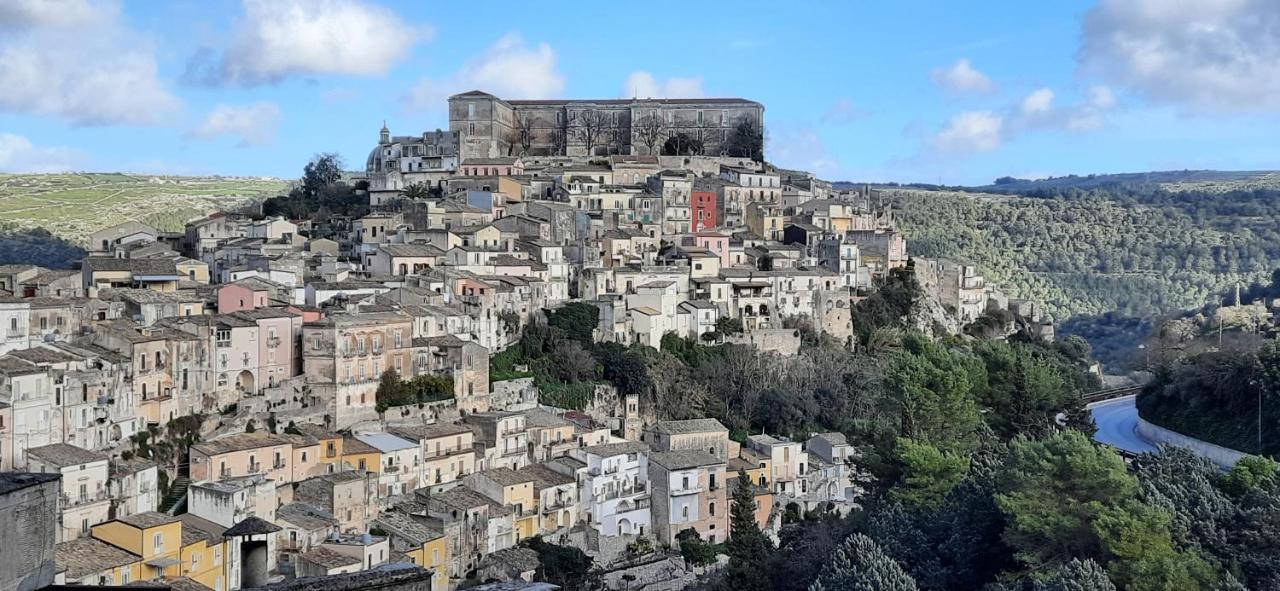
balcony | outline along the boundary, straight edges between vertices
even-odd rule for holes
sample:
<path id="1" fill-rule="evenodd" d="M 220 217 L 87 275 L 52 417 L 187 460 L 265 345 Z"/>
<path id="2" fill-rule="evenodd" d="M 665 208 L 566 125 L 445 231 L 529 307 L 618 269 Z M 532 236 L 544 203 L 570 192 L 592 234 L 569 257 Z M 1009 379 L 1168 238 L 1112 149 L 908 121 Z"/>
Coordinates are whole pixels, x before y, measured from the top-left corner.
<path id="1" fill-rule="evenodd" d="M 698 494 L 704 491 L 704 488 L 699 484 L 695 484 L 687 487 L 675 487 L 669 490 L 669 496 L 680 496 Z"/>
<path id="2" fill-rule="evenodd" d="M 104 490 L 77 495 L 69 495 L 64 492 L 60 494 L 60 503 L 63 508 L 76 507 L 107 501 L 110 498 L 105 489 Z"/>
<path id="3" fill-rule="evenodd" d="M 268 348 L 276 348 L 280 345 L 282 341 L 280 337 L 269 337 L 266 343 Z"/>
<path id="4" fill-rule="evenodd" d="M 383 467 L 382 473 L 387 474 L 398 474 L 401 470 L 401 465 L 389 465 Z"/>

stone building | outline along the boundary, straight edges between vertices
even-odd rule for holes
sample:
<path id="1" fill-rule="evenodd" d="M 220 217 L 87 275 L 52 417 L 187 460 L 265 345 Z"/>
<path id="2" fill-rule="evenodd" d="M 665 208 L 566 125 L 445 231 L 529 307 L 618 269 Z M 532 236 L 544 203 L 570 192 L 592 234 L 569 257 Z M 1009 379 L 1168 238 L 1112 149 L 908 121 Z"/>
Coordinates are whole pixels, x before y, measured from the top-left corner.
<path id="1" fill-rule="evenodd" d="M 10 537 L 5 551 L 0 551 L 0 591 L 33 591 L 54 583 L 55 573 L 54 545 L 57 537 L 57 512 L 60 476 L 56 474 L 5 472 L 0 474 L 0 527 Z"/>
<path id="2" fill-rule="evenodd" d="M 521 154 L 582 156 L 620 154 L 651 154 L 647 139 L 650 130 L 659 136 L 653 151 L 657 151 L 668 136 L 678 133 L 702 141 L 704 154 L 720 155 L 737 125 L 746 120 L 759 129 L 763 127 L 763 104 L 739 98 L 641 99 L 528 100 L 506 100 L 478 90 L 450 96 L 449 101 L 450 131 L 459 134 L 461 159 L 508 156 Z"/>
<path id="3" fill-rule="evenodd" d="M 370 205 L 378 206 L 399 197 L 401 191 L 410 185 L 421 183 L 429 187 L 438 187 L 459 168 L 459 134 L 455 131 L 441 131 L 425 132 L 418 136 L 392 136 L 385 124 L 380 131 L 379 143 L 370 153 L 365 164 L 369 185 Z"/>

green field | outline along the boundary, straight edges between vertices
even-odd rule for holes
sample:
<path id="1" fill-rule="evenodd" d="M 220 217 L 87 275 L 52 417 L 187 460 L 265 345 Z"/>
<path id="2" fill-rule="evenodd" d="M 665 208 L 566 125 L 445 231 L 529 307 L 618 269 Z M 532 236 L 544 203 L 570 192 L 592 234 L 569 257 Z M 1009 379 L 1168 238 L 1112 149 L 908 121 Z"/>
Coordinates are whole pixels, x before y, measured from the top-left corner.
<path id="1" fill-rule="evenodd" d="M 86 237 L 96 230 L 130 220 L 148 223 L 162 230 L 180 230 L 187 220 L 219 210 L 231 209 L 280 194 L 288 189 L 289 181 L 268 178 L 167 176 L 111 173 L 66 173 L 62 174 L 0 174 L 0 225 L 22 229 L 41 228 L 77 244 L 83 244 Z"/>

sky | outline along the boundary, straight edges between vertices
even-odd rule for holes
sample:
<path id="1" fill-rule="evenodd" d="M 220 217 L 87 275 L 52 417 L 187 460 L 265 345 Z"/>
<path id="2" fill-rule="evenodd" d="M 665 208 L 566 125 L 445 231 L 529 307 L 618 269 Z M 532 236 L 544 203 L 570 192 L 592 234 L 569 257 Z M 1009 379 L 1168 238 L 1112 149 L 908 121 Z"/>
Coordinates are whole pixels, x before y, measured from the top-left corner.
<path id="1" fill-rule="evenodd" d="M 351 169 L 360 169 L 384 121 L 399 136 L 446 127 L 445 98 L 474 88 L 511 98 L 741 97 L 766 106 L 766 157 L 780 166 L 810 170 L 830 180 L 985 184 L 1002 175 L 1021 177 L 1179 169 L 1262 170 L 1280 166 L 1280 0 L 1137 0 L 813 2 L 475 2 L 347 0 L 0 0 L 0 172 L 35 172 L 70 170 L 295 177 L 316 152 L 339 152 Z"/>

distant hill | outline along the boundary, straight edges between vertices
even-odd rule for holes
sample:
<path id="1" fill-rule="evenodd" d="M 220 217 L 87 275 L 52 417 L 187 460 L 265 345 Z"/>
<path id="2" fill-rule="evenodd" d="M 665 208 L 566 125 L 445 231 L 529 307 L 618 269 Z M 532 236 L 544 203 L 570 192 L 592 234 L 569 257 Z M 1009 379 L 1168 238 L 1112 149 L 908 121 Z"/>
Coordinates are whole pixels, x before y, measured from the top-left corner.
<path id="1" fill-rule="evenodd" d="M 1140 319 L 1203 306 L 1240 287 L 1265 284 L 1280 265 L 1280 172 L 1173 171 L 1114 175 L 1072 176 L 1034 181 L 1009 179 L 981 188 L 880 185 L 907 238 L 911 255 L 949 258 L 973 264 L 1011 296 L 1040 300 L 1062 325 L 1063 332 L 1087 336 L 1105 361 L 1116 361 L 1134 347 L 1151 324 Z"/>
<path id="2" fill-rule="evenodd" d="M 1032 180 L 1002 177 L 992 184 L 968 188 L 974 191 L 1009 193 L 1022 193 L 1042 189 L 1088 189 L 1121 185 L 1157 185 L 1176 190 L 1193 187 L 1208 190 L 1216 189 L 1221 191 L 1254 188 L 1280 188 L 1280 171 L 1227 171 L 1205 170 L 1183 170 L 1179 171 L 1159 171 L 1131 173 L 1088 175 L 1071 175 Z"/>
<path id="3" fill-rule="evenodd" d="M 96 230 L 129 220 L 142 221 L 163 230 L 180 230 L 186 220 L 220 210 L 234 209 L 287 191 L 290 183 L 284 180 L 258 177 L 178 176 L 117 173 L 61 173 L 57 174 L 0 174 L 0 230 L 10 233 L 41 229 L 72 244 L 83 244 L 86 237 Z"/>

